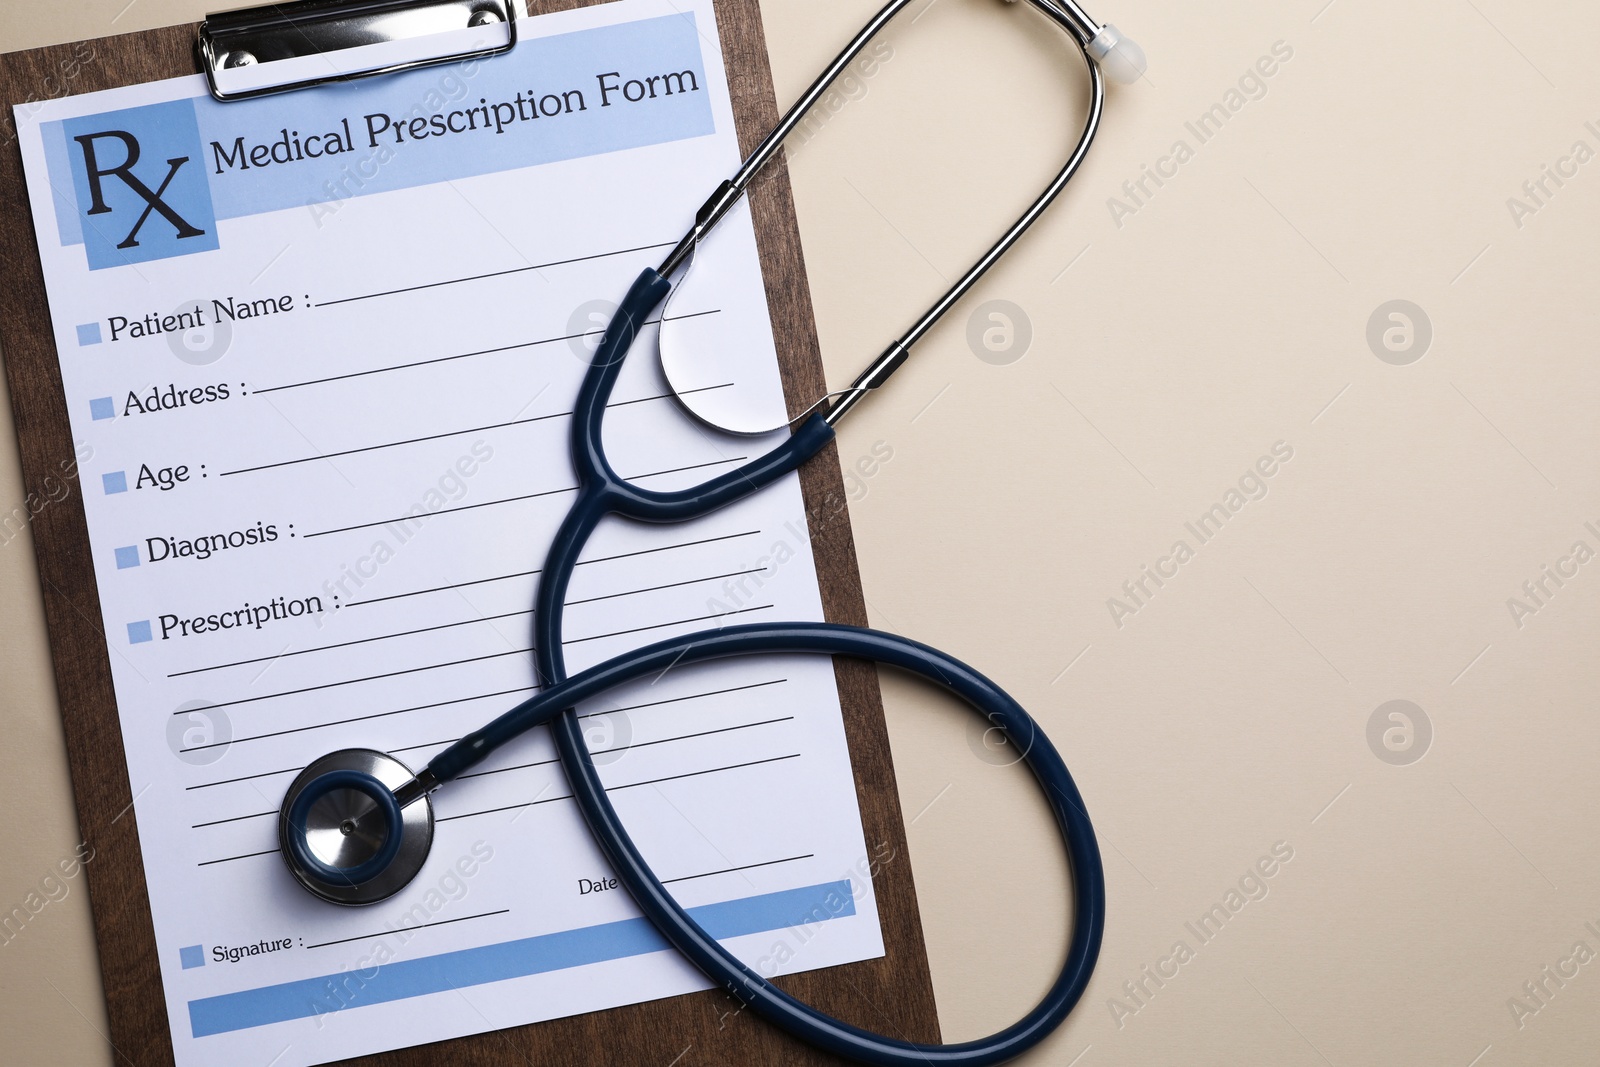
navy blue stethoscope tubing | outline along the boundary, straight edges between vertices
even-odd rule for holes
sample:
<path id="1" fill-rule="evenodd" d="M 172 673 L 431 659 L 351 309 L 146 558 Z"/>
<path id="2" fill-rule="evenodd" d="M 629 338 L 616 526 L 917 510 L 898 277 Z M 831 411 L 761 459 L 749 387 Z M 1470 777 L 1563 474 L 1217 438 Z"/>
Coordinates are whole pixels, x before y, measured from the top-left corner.
<path id="1" fill-rule="evenodd" d="M 1087 986 L 1097 959 L 1105 925 L 1104 875 L 1098 845 L 1078 789 L 1060 754 L 1024 709 L 992 680 L 945 653 L 904 637 L 841 624 L 796 622 L 730 626 L 672 638 L 627 652 L 568 678 L 562 648 L 563 605 L 579 552 L 608 513 L 644 522 L 669 523 L 699 517 L 753 493 L 802 465 L 834 439 L 832 426 L 813 414 L 782 444 L 750 463 L 684 491 L 658 492 L 631 485 L 613 470 L 603 450 L 602 427 L 605 407 L 636 333 L 670 290 L 670 282 L 649 268 L 635 282 L 604 334 L 580 389 L 572 424 L 572 452 L 580 486 L 577 500 L 559 529 L 540 577 L 533 622 L 536 664 L 542 691 L 434 757 L 426 770 L 439 782 L 448 781 L 536 724 L 549 723 L 576 802 L 615 874 L 658 930 L 701 971 L 768 1021 L 823 1049 L 866 1064 L 980 1067 L 1010 1060 L 1038 1044 L 1067 1017 Z M 795 999 L 747 966 L 702 929 L 671 896 L 640 852 L 611 803 L 585 742 L 573 706 L 618 686 L 686 664 L 746 655 L 784 653 L 847 655 L 894 666 L 929 679 L 974 706 L 1015 746 L 1041 786 L 1066 847 L 1074 886 L 1071 937 L 1063 969 L 1044 998 L 1018 1022 L 986 1038 L 950 1045 L 904 1041 L 851 1026 Z"/>

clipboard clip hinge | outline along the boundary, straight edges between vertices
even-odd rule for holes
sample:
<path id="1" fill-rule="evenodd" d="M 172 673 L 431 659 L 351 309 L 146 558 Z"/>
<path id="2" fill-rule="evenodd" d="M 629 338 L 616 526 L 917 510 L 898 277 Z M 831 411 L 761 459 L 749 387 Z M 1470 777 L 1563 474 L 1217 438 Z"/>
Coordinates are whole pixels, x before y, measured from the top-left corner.
<path id="1" fill-rule="evenodd" d="M 213 97 L 225 102 L 404 71 L 432 65 L 484 58 L 509 52 L 517 42 L 516 18 L 522 0 L 300 0 L 208 15 L 199 30 L 198 56 Z M 429 50 L 424 39 L 439 36 L 438 50 Z"/>

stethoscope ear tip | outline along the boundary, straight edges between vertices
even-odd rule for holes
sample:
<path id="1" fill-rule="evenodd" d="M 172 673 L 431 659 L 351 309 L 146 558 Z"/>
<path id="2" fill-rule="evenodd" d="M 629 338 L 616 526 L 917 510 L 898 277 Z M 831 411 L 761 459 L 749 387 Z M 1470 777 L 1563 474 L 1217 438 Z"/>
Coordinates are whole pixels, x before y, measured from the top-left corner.
<path id="1" fill-rule="evenodd" d="M 1107 23 L 1102 27 L 1097 35 L 1088 42 L 1086 50 L 1109 79 L 1120 84 L 1130 84 L 1139 80 L 1147 72 L 1148 64 L 1145 52 L 1135 41 L 1121 33 L 1114 25 Z"/>
<path id="2" fill-rule="evenodd" d="M 326 755 L 303 770 L 288 787 L 279 814 L 279 847 L 291 874 L 308 890 L 323 899 L 345 905 L 372 904 L 392 896 L 412 880 L 428 858 L 433 830 L 431 804 L 425 796 L 402 807 L 394 792 L 413 779 L 411 771 L 395 757 L 369 749 L 345 749 Z"/>

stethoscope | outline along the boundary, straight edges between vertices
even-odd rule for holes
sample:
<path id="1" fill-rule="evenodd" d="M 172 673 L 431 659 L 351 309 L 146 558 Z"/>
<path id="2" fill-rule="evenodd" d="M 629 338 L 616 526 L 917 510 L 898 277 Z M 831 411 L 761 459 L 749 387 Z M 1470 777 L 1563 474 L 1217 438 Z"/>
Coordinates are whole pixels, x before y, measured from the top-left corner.
<path id="1" fill-rule="evenodd" d="M 565 668 L 562 636 L 565 595 L 581 551 L 603 517 L 611 514 L 651 524 L 688 521 L 740 500 L 800 467 L 834 438 L 834 426 L 903 364 L 913 346 L 1025 232 L 1077 172 L 1098 129 L 1104 102 L 1103 72 L 1118 81 L 1134 81 L 1144 72 L 1144 54 L 1112 26 L 1096 24 L 1073 0 L 1029 0 L 1032 6 L 1071 35 L 1085 55 L 1091 91 L 1087 121 L 1073 153 L 1053 181 L 960 280 L 844 390 L 814 404 L 788 439 L 757 460 L 689 489 L 666 493 L 637 487 L 616 474 L 603 449 L 601 420 L 635 335 L 673 288 L 668 279 L 684 268 L 700 240 L 724 217 L 791 132 L 870 40 L 913 0 L 890 0 L 834 60 L 747 160 L 699 209 L 693 226 L 658 269 L 646 269 L 635 281 L 596 347 L 574 407 L 571 449 L 580 489 L 546 557 L 535 600 L 533 647 L 542 691 L 446 749 L 415 774 L 393 756 L 355 748 L 325 755 L 296 776 L 283 801 L 279 821 L 280 849 L 294 877 L 315 895 L 342 905 L 370 904 L 392 896 L 413 879 L 427 859 L 434 831 L 430 794 L 527 730 L 548 724 L 579 809 L 617 877 L 655 927 L 700 970 L 767 1020 L 824 1049 L 871 1065 L 992 1064 L 1013 1058 L 1041 1041 L 1067 1017 L 1092 976 L 1104 928 L 1104 880 L 1098 846 L 1078 789 L 1058 752 L 1019 704 L 990 679 L 941 651 L 893 634 L 837 624 L 800 622 L 739 625 L 672 638 L 622 654 L 569 678 Z M 844 655 L 902 668 L 944 687 L 982 713 L 1019 753 L 1042 787 L 1066 846 L 1074 885 L 1073 927 L 1066 962 L 1045 998 L 1020 1021 L 987 1038 L 953 1045 L 921 1045 L 858 1029 L 796 1001 L 722 947 L 679 906 L 644 859 L 611 803 L 584 740 L 574 706 L 623 684 L 687 664 L 761 653 Z"/>

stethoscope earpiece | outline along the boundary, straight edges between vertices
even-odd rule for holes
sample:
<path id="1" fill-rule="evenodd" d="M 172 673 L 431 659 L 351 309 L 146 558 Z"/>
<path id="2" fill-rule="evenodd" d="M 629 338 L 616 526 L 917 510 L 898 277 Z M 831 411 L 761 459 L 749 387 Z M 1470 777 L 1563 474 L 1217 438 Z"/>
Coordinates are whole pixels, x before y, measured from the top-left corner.
<path id="1" fill-rule="evenodd" d="M 1112 24 L 1107 23 L 1102 26 L 1097 34 L 1086 43 L 1085 50 L 1099 65 L 1108 78 L 1120 84 L 1132 84 L 1144 76 L 1148 67 L 1147 55 L 1136 42 L 1122 33 Z"/>
<path id="2" fill-rule="evenodd" d="M 424 796 L 402 807 L 394 793 L 415 777 L 403 763 L 383 753 L 366 749 L 347 749 L 330 753 L 309 766 L 290 784 L 279 812 L 280 850 L 291 873 L 307 890 L 328 901 L 352 906 L 370 904 L 391 897 L 413 879 L 427 859 L 433 835 L 432 803 Z"/>

